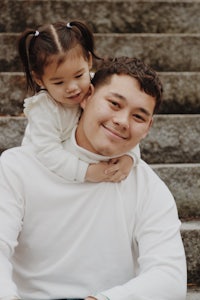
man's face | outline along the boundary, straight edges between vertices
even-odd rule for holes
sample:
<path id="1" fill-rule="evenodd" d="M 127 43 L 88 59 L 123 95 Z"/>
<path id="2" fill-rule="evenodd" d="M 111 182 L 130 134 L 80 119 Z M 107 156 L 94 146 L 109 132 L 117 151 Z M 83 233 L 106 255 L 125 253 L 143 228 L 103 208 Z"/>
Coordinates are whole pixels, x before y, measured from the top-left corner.
<path id="1" fill-rule="evenodd" d="M 127 75 L 113 75 L 109 83 L 95 90 L 93 95 L 92 95 L 81 103 L 81 105 L 84 111 L 80 120 L 76 133 L 76 137 L 78 145 L 94 153 L 107 156 L 117 156 L 127 152 L 133 148 L 137 144 L 146 136 L 152 123 L 152 118 L 155 105 L 155 99 L 151 96 L 140 90 L 137 80 Z"/>

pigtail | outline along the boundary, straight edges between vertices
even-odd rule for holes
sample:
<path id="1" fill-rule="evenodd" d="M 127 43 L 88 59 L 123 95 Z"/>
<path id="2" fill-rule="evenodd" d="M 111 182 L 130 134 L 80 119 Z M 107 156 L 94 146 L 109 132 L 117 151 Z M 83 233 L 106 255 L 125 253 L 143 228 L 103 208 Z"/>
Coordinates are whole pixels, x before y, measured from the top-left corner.
<path id="1" fill-rule="evenodd" d="M 32 77 L 32 70 L 30 62 L 30 47 L 32 40 L 32 39 L 36 37 L 35 32 L 36 34 L 36 31 L 31 29 L 26 29 L 21 35 L 18 40 L 18 50 L 19 54 L 23 67 L 26 79 L 26 87 L 28 91 L 30 89 L 35 92 L 35 83 Z"/>
<path id="2" fill-rule="evenodd" d="M 102 59 L 97 55 L 96 55 L 94 50 L 95 48 L 94 37 L 92 32 L 86 24 L 80 21 L 73 21 L 69 23 L 68 23 L 71 27 L 72 30 L 76 30 L 74 29 L 77 28 L 79 32 L 80 35 L 81 33 L 82 41 L 83 45 L 86 50 L 91 53 L 93 57 L 97 59 Z"/>

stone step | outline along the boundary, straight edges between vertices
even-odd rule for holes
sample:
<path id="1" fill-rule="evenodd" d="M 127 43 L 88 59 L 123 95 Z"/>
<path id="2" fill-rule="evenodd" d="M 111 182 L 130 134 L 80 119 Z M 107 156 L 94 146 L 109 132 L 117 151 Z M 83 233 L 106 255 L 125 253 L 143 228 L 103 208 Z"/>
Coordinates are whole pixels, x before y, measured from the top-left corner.
<path id="1" fill-rule="evenodd" d="M 188 282 L 188 286 L 195 286 L 200 287 L 200 255 L 199 257 L 200 249 L 200 221 L 192 221 L 190 222 L 186 222 L 182 223 L 181 233 L 184 245 L 186 255 L 187 265 Z"/>
<path id="2" fill-rule="evenodd" d="M 199 288 L 197 289 L 188 289 L 186 300 L 200 300 L 200 290 Z"/>
<path id="3" fill-rule="evenodd" d="M 141 149 L 144 160 L 150 163 L 156 164 L 159 163 L 200 163 L 200 145 L 199 141 L 200 127 L 200 115 L 155 115 L 154 118 L 154 122 L 150 131 L 148 135 L 141 143 Z"/>
<path id="4" fill-rule="evenodd" d="M 151 166 L 158 175 L 167 185 L 175 198 L 178 210 L 179 216 L 182 220 L 190 220 L 194 218 L 200 220 L 200 163 L 196 164 L 163 164 L 157 165 L 155 164 Z"/>
<path id="5" fill-rule="evenodd" d="M 200 72 L 187 72 L 183 73 L 177 72 L 163 72 L 159 74 L 161 79 L 163 83 L 164 89 L 163 102 L 159 113 L 164 114 L 200 114 Z M 27 94 L 26 91 L 24 78 L 23 73 L 5 72 L 0 72 L 0 115 L 17 115 L 22 113 L 23 107 L 23 101 Z"/>
<path id="6" fill-rule="evenodd" d="M 0 115 L 18 115 L 22 113 L 23 111 L 23 103 L 26 96 L 27 96 L 26 89 L 25 76 L 24 78 L 23 73 L 15 73 L 11 72 L 5 73 L 0 72 Z"/>
<path id="7" fill-rule="evenodd" d="M 160 164 L 167 163 L 171 164 L 176 163 L 200 163 L 200 145 L 199 141 L 200 121 L 200 115 L 155 115 L 153 125 L 147 137 L 141 143 L 141 149 L 144 160 L 151 164 Z M 26 121 L 23 117 L 18 117 L 2 116 L 0 119 L 0 151 L 14 146 L 19 144 L 23 134 Z"/>
<path id="8" fill-rule="evenodd" d="M 98 54 L 102 56 L 120 56 L 122 55 L 139 57 L 156 69 L 157 71 L 164 72 L 200 72 L 200 33 L 190 34 L 133 34 L 134 33 L 124 34 L 109 33 L 107 34 L 95 34 L 96 45 L 96 49 L 98 49 Z M 0 33 L 0 42 L 1 46 L 0 51 L 0 72 L 18 72 L 22 70 L 17 51 L 17 43 L 18 33 Z"/>
<path id="9" fill-rule="evenodd" d="M 99 1 L 93 0 L 78 1 L 64 0 L 66 1 L 36 0 L 8 0 L 1 0 L 1 10 L 0 31 L 13 32 L 22 32 L 24 28 L 29 26 L 35 28 L 35 24 L 41 24 L 47 22 L 54 22 L 64 18 L 67 23 L 69 19 L 79 18 L 87 20 L 95 31 L 100 33 L 109 32 L 115 32 L 122 33 L 126 32 L 141 33 L 186 33 L 198 33 L 200 30 L 200 5 L 199 1 L 180 1 L 170 0 L 172 1 L 143 0 L 137 1 L 127 0 L 103 0 Z"/>

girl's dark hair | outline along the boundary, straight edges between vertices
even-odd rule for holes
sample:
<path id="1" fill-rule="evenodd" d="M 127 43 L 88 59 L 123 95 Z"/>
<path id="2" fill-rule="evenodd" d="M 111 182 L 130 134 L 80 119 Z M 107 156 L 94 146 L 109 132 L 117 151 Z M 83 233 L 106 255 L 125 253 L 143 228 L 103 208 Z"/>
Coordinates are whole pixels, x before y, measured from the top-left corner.
<path id="1" fill-rule="evenodd" d="M 139 82 L 141 90 L 143 90 L 146 94 L 150 95 L 155 98 L 155 104 L 154 113 L 157 112 L 160 106 L 162 99 L 163 90 L 163 86 L 160 80 L 156 71 L 139 59 L 137 58 L 131 58 L 123 56 L 123 57 L 114 58 L 110 58 L 103 61 L 99 64 L 98 69 L 95 74 L 92 80 L 92 83 L 96 89 L 100 87 L 109 83 L 111 79 L 112 75 L 116 74 L 119 75 L 128 75 L 134 78 Z"/>
<path id="2" fill-rule="evenodd" d="M 27 29 L 23 32 L 19 38 L 18 43 L 18 50 L 23 66 L 26 77 L 27 89 L 30 89 L 34 92 L 38 91 L 39 87 L 35 82 L 32 75 L 32 70 L 40 77 L 42 76 L 44 71 L 44 67 L 48 65 L 51 61 L 52 55 L 60 54 L 58 62 L 58 66 L 65 58 L 66 52 L 67 52 L 77 45 L 80 45 L 85 59 L 89 59 L 89 53 L 91 53 L 94 59 L 101 59 L 94 53 L 94 39 L 93 34 L 87 25 L 83 21 L 74 20 L 69 23 L 61 22 L 50 24 L 43 25 L 35 30 L 31 29 Z"/>

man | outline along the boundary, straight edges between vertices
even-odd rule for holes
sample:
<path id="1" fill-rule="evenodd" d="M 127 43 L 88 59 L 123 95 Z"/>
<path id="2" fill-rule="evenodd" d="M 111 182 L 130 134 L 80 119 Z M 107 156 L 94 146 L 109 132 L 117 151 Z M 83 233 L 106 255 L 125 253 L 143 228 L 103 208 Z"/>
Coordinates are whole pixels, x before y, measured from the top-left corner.
<path id="1" fill-rule="evenodd" d="M 186 292 L 186 269 L 185 256 L 180 234 L 180 225 L 174 199 L 166 186 L 144 161 L 140 161 L 125 180 L 119 183 L 104 182 L 98 183 L 87 182 L 83 183 L 66 182 L 39 163 L 29 145 L 5 151 L 1 158 L 0 181 L 0 192 L 1 196 L 0 209 L 0 299 L 11 299 L 18 298 L 27 300 L 60 299 L 74 299 L 147 300 L 184 300 Z M 123 57 L 114 60 L 97 72 L 93 80 L 95 92 L 92 88 L 91 95 L 82 102 L 83 112 L 78 125 L 74 130 L 70 140 L 66 141 L 64 147 L 85 161 L 93 163 L 122 155 L 134 147 L 147 135 L 152 123 L 153 114 L 159 105 L 162 92 L 162 86 L 155 72 L 138 60 Z"/>

